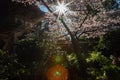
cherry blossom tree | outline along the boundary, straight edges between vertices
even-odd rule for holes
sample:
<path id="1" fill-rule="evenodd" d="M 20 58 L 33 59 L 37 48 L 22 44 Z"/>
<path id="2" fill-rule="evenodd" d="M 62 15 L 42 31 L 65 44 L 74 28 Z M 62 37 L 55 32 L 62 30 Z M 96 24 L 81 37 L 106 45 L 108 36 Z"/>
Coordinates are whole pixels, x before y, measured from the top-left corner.
<path id="1" fill-rule="evenodd" d="M 119 5 L 119 3 L 118 3 L 113 0 L 107 1 L 109 0 L 12 0 L 14 1 L 22 3 L 25 5 L 27 4 L 29 5 L 33 5 L 37 6 L 40 5 L 44 5 L 48 10 L 44 19 L 47 19 L 49 22 L 49 28 L 50 32 L 55 32 L 59 33 L 57 37 L 55 38 L 66 38 L 66 37 L 70 38 L 71 41 L 73 46 L 74 51 L 76 54 L 78 58 L 78 62 L 82 65 L 84 65 L 84 63 L 82 60 L 81 53 L 84 51 L 80 49 L 79 41 L 80 41 L 79 39 L 83 37 L 88 38 L 93 38 L 98 37 L 105 34 L 109 31 L 111 30 L 120 28 L 120 13 L 119 6 L 116 6 L 116 4 Z M 81 68 L 83 72 L 80 73 L 84 73 L 84 66 Z M 110 6 L 108 6 L 104 4 L 108 4 Z M 86 75 L 81 75 L 84 76 Z M 115 5 L 115 9 L 114 7 Z"/>
<path id="2" fill-rule="evenodd" d="M 58 36 L 57 38 L 66 37 L 71 36 L 68 38 L 70 38 L 73 45 L 74 50 L 78 52 L 75 53 L 81 53 L 77 50 L 80 50 L 78 46 L 79 46 L 78 43 L 80 38 L 83 37 L 89 38 L 94 37 L 92 38 L 97 37 L 103 35 L 108 31 L 114 29 L 116 29 L 120 27 L 119 20 L 120 22 L 120 15 L 119 17 L 120 10 L 115 8 L 114 10 L 114 6 L 117 5 L 116 7 L 120 8 L 119 7 L 119 2 L 116 0 L 117 1 L 112 0 L 108 1 L 109 0 L 11 0 L 17 2 L 22 3 L 25 5 L 36 5 L 34 6 L 44 5 L 44 7 L 48 9 L 48 11 L 50 12 L 46 13 L 45 20 L 46 18 L 49 22 L 48 26 L 52 26 L 53 27 L 49 27 L 51 31 L 55 32 L 61 32 Z M 108 9 L 105 9 L 109 7 L 109 11 Z M 108 4 L 110 6 L 107 6 Z M 62 7 L 61 5 L 62 3 Z M 105 5 L 106 3 L 107 5 Z M 110 8 L 111 6 L 111 10 Z"/>

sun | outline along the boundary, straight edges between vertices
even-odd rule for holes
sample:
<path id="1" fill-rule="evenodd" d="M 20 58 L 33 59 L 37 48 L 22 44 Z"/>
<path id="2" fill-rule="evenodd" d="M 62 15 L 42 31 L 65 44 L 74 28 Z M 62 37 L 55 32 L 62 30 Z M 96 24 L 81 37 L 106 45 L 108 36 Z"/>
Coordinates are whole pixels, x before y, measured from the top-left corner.
<path id="1" fill-rule="evenodd" d="M 56 12 L 60 13 L 58 14 L 61 15 L 65 14 L 65 13 L 68 9 L 64 2 L 63 3 L 59 3 L 58 1 L 58 5 L 56 7 Z"/>
<path id="2" fill-rule="evenodd" d="M 56 9 L 54 13 L 57 13 L 59 18 L 59 16 L 61 16 L 66 15 L 69 10 L 68 5 L 72 3 L 74 1 L 67 3 L 63 2 L 65 1 L 59 2 L 58 0 L 56 7 Z"/>

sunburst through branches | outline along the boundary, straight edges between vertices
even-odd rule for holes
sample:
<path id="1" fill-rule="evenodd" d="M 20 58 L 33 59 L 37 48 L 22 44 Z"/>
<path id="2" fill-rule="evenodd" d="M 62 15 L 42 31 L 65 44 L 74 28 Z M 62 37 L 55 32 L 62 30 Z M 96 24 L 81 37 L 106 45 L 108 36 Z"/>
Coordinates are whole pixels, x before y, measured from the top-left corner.
<path id="1" fill-rule="evenodd" d="M 58 1 L 56 6 L 56 10 L 53 12 L 58 14 L 58 18 L 61 16 L 66 15 L 69 10 L 68 5 L 72 3 L 74 1 L 67 3 L 66 3 L 63 1 L 59 2 L 61 1 Z"/>

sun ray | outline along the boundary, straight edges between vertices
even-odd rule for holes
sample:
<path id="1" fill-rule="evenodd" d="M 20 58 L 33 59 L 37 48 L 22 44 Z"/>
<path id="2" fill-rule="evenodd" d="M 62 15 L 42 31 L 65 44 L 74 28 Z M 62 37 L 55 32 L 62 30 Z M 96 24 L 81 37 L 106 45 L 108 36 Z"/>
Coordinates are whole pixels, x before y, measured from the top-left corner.
<path id="1" fill-rule="evenodd" d="M 67 6 L 74 2 L 75 1 L 72 1 L 66 4 L 64 5 Z"/>

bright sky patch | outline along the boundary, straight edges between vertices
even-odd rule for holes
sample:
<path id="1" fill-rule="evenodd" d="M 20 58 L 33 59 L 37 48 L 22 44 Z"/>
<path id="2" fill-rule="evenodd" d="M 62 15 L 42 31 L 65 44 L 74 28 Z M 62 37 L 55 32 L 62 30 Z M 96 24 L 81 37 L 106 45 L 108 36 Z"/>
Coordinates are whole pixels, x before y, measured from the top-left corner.
<path id="1" fill-rule="evenodd" d="M 44 12 L 47 13 L 50 11 L 43 5 L 38 5 L 39 9 Z"/>

